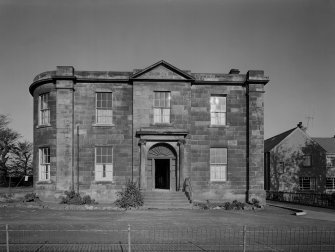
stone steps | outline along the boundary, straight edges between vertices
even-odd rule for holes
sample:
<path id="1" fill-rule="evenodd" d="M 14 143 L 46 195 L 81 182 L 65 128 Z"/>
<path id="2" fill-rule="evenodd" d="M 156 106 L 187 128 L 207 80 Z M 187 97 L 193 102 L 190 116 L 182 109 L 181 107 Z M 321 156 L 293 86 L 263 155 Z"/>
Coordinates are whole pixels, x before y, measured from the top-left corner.
<path id="1" fill-rule="evenodd" d="M 144 200 L 144 204 L 143 208 L 169 209 L 173 208 L 177 209 L 179 208 L 186 209 L 191 209 L 191 205 L 188 200 L 184 192 L 159 191 L 145 191 L 144 193 L 143 191 Z"/>

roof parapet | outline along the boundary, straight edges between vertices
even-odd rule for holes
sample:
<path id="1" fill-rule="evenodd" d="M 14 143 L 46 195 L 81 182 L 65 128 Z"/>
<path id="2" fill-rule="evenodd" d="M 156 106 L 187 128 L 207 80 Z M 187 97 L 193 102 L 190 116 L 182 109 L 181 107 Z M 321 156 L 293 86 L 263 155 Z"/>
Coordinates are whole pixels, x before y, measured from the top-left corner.
<path id="1" fill-rule="evenodd" d="M 56 76 L 74 76 L 74 67 L 70 66 L 57 66 L 56 71 Z"/>
<path id="2" fill-rule="evenodd" d="M 247 83 L 255 83 L 264 84 L 264 85 L 269 82 L 269 78 L 268 76 L 264 76 L 264 71 L 262 70 L 249 70 L 247 73 L 246 79 Z"/>

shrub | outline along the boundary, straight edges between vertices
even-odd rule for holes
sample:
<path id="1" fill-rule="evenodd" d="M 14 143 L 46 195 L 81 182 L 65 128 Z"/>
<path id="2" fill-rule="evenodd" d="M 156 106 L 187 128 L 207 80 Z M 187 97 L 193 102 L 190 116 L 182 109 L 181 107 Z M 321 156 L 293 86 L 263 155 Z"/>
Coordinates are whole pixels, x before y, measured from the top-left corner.
<path id="1" fill-rule="evenodd" d="M 85 195 L 82 199 L 82 204 L 86 204 L 90 205 L 93 204 L 97 204 L 94 199 L 90 199 L 92 198 L 88 195 Z"/>
<path id="2" fill-rule="evenodd" d="M 14 198 L 13 200 L 14 194 L 12 193 L 0 193 L 0 202 L 10 203 L 14 202 Z"/>
<path id="3" fill-rule="evenodd" d="M 36 202 L 40 201 L 39 197 L 35 194 L 37 193 L 27 193 L 24 197 L 24 202 Z"/>
<path id="4" fill-rule="evenodd" d="M 233 210 L 234 209 L 239 210 L 243 210 L 245 208 L 245 204 L 236 200 L 235 199 L 232 203 Z"/>
<path id="5" fill-rule="evenodd" d="M 225 202 L 224 206 L 225 210 L 232 210 L 233 209 L 233 205 L 229 202 Z"/>
<path id="6" fill-rule="evenodd" d="M 75 192 L 76 191 L 66 191 L 64 192 L 66 196 L 61 198 L 61 204 L 71 204 L 75 205 L 92 204 L 97 204 L 94 199 L 90 199 L 92 198 L 88 195 L 86 195 L 83 197 L 82 198 L 80 194 Z"/>
<path id="7" fill-rule="evenodd" d="M 260 202 L 258 199 L 254 198 L 251 199 L 251 204 L 256 207 L 259 208 L 261 207 Z"/>
<path id="8" fill-rule="evenodd" d="M 116 206 L 120 208 L 128 209 L 133 208 L 137 208 L 143 205 L 143 196 L 140 191 L 135 182 L 129 180 L 127 181 L 125 190 L 120 192 L 117 192 L 117 196 L 118 198 L 115 202 Z"/>

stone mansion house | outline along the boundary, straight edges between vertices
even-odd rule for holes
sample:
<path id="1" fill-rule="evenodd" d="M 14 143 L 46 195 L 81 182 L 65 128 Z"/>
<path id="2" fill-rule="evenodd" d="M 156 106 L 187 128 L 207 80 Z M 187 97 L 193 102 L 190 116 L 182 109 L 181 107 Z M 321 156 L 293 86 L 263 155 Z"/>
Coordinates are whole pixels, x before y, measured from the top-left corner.
<path id="1" fill-rule="evenodd" d="M 91 196 L 99 202 L 113 202 L 116 198 L 116 192 L 123 189 L 128 179 L 137 182 L 142 191 L 164 191 L 168 193 L 182 190 L 186 177 L 190 180 L 194 200 L 230 201 L 234 199 L 244 201 L 253 198 L 265 199 L 263 161 L 264 139 L 263 134 L 264 105 L 263 101 L 264 87 L 269 81 L 263 71 L 251 70 L 241 75 L 238 69 L 233 69 L 228 73 L 194 73 L 180 69 L 164 61 L 160 61 L 146 68 L 127 72 L 113 71 L 78 71 L 70 66 L 60 66 L 54 71 L 45 72 L 36 76 L 29 89 L 34 101 L 34 190 L 42 198 L 55 200 L 67 190 L 74 190 Z"/>

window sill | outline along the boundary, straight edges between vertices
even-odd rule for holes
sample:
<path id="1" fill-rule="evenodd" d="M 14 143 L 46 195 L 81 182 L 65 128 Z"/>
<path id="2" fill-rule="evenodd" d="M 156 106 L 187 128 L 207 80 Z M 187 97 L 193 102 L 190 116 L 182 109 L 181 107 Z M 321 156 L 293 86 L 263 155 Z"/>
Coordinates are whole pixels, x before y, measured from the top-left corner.
<path id="1" fill-rule="evenodd" d="M 37 125 L 36 128 L 42 128 L 51 127 L 51 124 L 46 124 L 42 125 Z"/>
<path id="2" fill-rule="evenodd" d="M 207 127 L 212 128 L 226 128 L 230 126 L 228 125 L 210 125 Z"/>
<path id="3" fill-rule="evenodd" d="M 163 126 L 167 127 L 171 127 L 174 126 L 170 123 L 152 123 L 154 124 L 150 124 L 150 126 L 158 126 L 165 127 Z"/>
<path id="4" fill-rule="evenodd" d="M 97 184 L 114 184 L 114 181 L 112 180 L 96 180 L 92 183 Z"/>
<path id="5" fill-rule="evenodd" d="M 42 184 L 40 185 L 47 184 L 52 184 L 52 181 L 48 180 L 46 181 L 38 181 L 35 183 L 39 185 Z"/>
<path id="6" fill-rule="evenodd" d="M 91 125 L 94 127 L 115 127 L 115 124 L 100 124 L 96 123 Z"/>
<path id="7" fill-rule="evenodd" d="M 210 183 L 226 183 L 229 181 L 225 180 L 226 181 L 221 180 L 211 180 Z"/>

